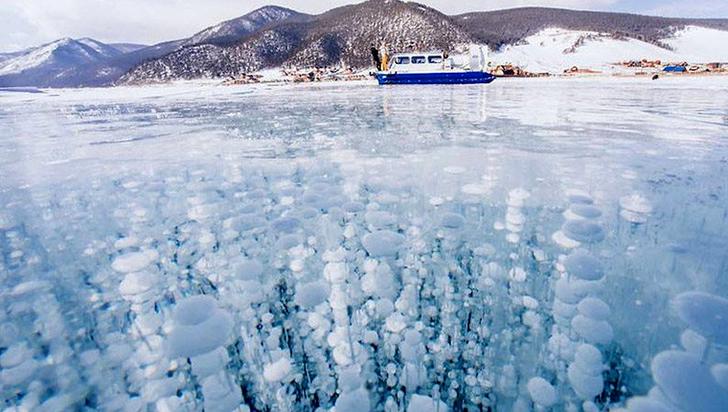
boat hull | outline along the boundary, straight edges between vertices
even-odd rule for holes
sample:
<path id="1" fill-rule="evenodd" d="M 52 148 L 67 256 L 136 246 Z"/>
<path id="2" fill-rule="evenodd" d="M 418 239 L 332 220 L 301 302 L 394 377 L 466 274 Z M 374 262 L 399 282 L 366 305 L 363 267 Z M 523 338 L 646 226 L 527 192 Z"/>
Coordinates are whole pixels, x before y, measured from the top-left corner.
<path id="1" fill-rule="evenodd" d="M 380 85 L 399 84 L 484 84 L 491 83 L 496 77 L 486 72 L 476 71 L 454 71 L 452 72 L 434 72 L 414 73 L 390 73 L 384 72 L 376 73 L 376 77 Z"/>

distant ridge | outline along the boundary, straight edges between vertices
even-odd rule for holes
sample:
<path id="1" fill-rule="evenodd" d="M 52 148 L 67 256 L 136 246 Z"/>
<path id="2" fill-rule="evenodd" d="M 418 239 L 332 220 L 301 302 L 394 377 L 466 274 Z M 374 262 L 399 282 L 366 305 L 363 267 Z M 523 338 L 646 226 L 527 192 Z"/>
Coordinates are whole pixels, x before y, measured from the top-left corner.
<path id="1" fill-rule="evenodd" d="M 526 7 L 448 16 L 432 8 L 416 3 L 397 0 L 370 0 L 365 2 L 336 8 L 318 15 L 309 15 L 279 6 L 265 6 L 240 17 L 222 22 L 185 38 L 148 46 L 103 44 L 90 39 L 78 39 L 75 43 L 91 42 L 80 47 L 101 50 L 106 46 L 117 51 L 112 53 L 93 53 L 93 58 L 50 59 L 34 68 L 20 63 L 34 48 L 18 53 L 0 54 L 0 86 L 74 87 L 140 83 L 199 78 L 224 78 L 270 67 L 285 66 L 310 67 L 342 64 L 360 68 L 370 66 L 369 45 L 385 41 L 393 52 L 415 48 L 449 50 L 466 43 L 487 44 L 493 51 L 517 44 L 547 28 L 601 33 L 616 39 L 635 39 L 666 49 L 671 49 L 670 37 L 689 25 L 728 31 L 728 19 L 700 19 L 668 18 L 619 13 L 584 11 L 538 7 Z"/>
<path id="2" fill-rule="evenodd" d="M 495 11 L 467 13 L 452 17 L 463 25 L 478 40 L 496 49 L 501 46 L 515 43 L 546 28 L 555 27 L 564 29 L 590 31 L 612 34 L 663 46 L 662 40 L 688 25 L 724 30 L 728 30 L 728 19 L 704 19 L 670 18 L 621 13 L 570 10 L 557 8 L 533 7 L 522 7 Z"/>

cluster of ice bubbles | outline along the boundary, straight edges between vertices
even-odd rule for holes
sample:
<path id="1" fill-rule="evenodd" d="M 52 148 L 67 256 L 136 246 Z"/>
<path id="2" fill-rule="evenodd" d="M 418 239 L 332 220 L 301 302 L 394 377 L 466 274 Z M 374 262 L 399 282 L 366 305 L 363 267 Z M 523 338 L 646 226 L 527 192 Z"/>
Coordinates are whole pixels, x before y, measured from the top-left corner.
<path id="1" fill-rule="evenodd" d="M 641 372 L 620 344 L 610 319 L 621 308 L 611 306 L 604 286 L 611 273 L 606 250 L 613 232 L 601 206 L 585 191 L 567 191 L 559 207 L 534 210 L 527 189 L 513 188 L 493 207 L 465 205 L 456 198 L 427 203 L 426 196 L 412 186 L 348 181 L 337 168 L 308 166 L 249 170 L 242 169 L 219 175 L 198 171 L 146 182 L 123 179 L 105 190 L 107 197 L 78 191 L 40 201 L 37 219 L 8 210 L 0 214 L 2 296 L 0 306 L 0 393 L 7 411 L 23 410 L 298 411 L 443 411 L 530 410 L 722 411 L 728 409 L 728 300 L 702 292 L 678 294 L 671 306 L 687 328 L 680 338 L 681 348 L 659 352 Z M 618 203 L 620 217 L 632 225 L 645 224 L 652 210 L 645 196 L 627 194 Z M 655 386 L 647 393 L 634 395 L 645 383 Z M 55 205 L 63 205 L 64 221 L 60 222 Z M 468 194 L 490 195 L 466 185 Z M 56 256 L 78 253 L 61 264 Z"/>

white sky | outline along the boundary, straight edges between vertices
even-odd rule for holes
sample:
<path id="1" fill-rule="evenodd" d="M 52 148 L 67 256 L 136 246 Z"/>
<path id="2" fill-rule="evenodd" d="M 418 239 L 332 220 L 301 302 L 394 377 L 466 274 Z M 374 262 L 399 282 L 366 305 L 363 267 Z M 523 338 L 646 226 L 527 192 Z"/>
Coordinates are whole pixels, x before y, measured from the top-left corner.
<path id="1" fill-rule="evenodd" d="M 91 37 L 104 42 L 132 42 L 149 44 L 186 37 L 204 28 L 225 20 L 242 15 L 264 5 L 275 4 L 310 13 L 319 13 L 334 7 L 358 1 L 353 0 L 8 0 L 0 0 L 0 51 L 13 51 L 52 41 L 62 37 Z M 448 14 L 531 5 L 538 5 L 582 9 L 635 12 L 649 14 L 693 17 L 697 16 L 728 17 L 728 0 L 602 0 L 419 0 Z"/>

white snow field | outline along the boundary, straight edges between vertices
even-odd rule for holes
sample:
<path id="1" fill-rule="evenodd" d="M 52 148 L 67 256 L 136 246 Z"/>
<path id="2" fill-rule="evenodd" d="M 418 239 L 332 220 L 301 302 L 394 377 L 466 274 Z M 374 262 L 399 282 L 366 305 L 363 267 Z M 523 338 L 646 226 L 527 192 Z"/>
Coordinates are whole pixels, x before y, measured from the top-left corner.
<path id="1" fill-rule="evenodd" d="M 634 39 L 615 39 L 610 35 L 594 32 L 549 28 L 527 38 L 515 45 L 510 45 L 489 55 L 494 64 L 514 64 L 532 72 L 560 73 L 573 66 L 607 72 L 617 72 L 621 69 L 613 65 L 621 62 L 646 59 L 653 60 L 660 60 L 666 63 L 673 62 L 707 63 L 714 62 L 728 62 L 728 31 L 724 31 L 693 26 L 689 26 L 676 32 L 674 36 L 662 40 L 671 50 Z"/>
<path id="2" fill-rule="evenodd" d="M 288 86 L 220 87 L 201 85 L 0 93 L 0 395 L 4 411 L 405 411 L 726 411 L 728 403 L 728 78 L 631 79 L 499 80 L 488 86 L 379 87 L 371 83 Z"/>

